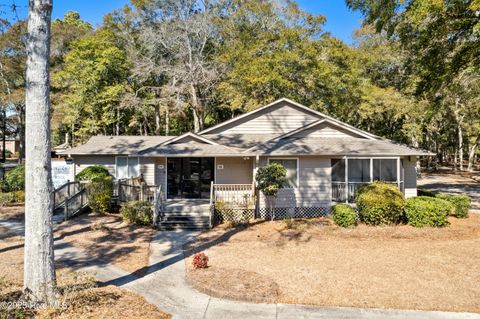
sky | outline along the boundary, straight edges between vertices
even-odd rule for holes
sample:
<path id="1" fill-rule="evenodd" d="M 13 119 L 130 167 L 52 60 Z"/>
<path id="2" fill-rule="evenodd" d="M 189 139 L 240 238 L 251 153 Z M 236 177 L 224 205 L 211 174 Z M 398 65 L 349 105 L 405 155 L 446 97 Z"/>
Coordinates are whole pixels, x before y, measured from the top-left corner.
<path id="1" fill-rule="evenodd" d="M 349 44 L 353 43 L 352 32 L 360 26 L 361 16 L 360 12 L 351 12 L 346 6 L 344 0 L 297 0 L 301 9 L 316 14 L 321 14 L 327 17 L 327 21 L 324 29 Z M 79 12 L 81 17 L 95 26 L 101 24 L 104 15 L 129 3 L 129 0 L 54 0 L 54 5 L 52 14 L 52 18 L 62 18 L 65 13 L 70 10 Z M 28 13 L 28 0 L 0 0 L 0 11 L 10 11 L 9 7 L 13 2 L 18 6 L 17 10 L 20 18 L 25 18 Z"/>

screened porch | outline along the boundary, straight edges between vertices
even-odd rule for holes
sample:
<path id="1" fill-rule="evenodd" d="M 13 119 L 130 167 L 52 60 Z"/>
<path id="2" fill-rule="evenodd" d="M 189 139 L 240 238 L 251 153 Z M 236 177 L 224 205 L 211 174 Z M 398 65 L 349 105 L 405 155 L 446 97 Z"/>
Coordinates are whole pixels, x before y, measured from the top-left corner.
<path id="1" fill-rule="evenodd" d="M 403 193 L 404 191 L 404 171 L 403 160 L 399 157 L 371 157 L 367 158 L 361 157 L 344 157 L 342 158 L 335 158 L 331 159 L 332 195 L 332 201 L 337 202 L 354 202 L 356 192 L 363 185 L 376 181 L 381 181 L 389 183 L 396 184 Z"/>

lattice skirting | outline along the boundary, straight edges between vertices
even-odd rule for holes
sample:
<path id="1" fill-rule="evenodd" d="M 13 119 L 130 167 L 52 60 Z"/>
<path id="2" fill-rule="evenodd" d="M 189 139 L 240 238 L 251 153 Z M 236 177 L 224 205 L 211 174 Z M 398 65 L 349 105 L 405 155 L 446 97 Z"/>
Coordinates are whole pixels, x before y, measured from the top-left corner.
<path id="1" fill-rule="evenodd" d="M 218 210 L 217 208 L 214 212 L 214 223 L 217 224 L 225 222 L 246 223 L 250 220 L 255 219 L 255 209 L 241 208 L 229 208 L 228 209 L 224 209 Z"/>
<path id="2" fill-rule="evenodd" d="M 329 214 L 329 207 L 298 207 L 286 208 L 282 207 L 270 208 L 264 208 L 259 208 L 259 218 L 271 220 L 273 214 L 273 219 L 296 218 L 306 218 L 323 217 Z"/>
<path id="3" fill-rule="evenodd" d="M 256 218 L 271 220 L 272 218 L 276 220 L 288 218 L 306 218 L 323 217 L 328 215 L 330 211 L 328 207 L 303 207 L 283 208 L 276 207 L 278 208 L 260 208 L 256 217 L 255 209 L 236 208 L 220 209 L 222 210 L 216 209 L 214 212 L 214 224 L 217 224 L 225 222 L 244 223 Z"/>

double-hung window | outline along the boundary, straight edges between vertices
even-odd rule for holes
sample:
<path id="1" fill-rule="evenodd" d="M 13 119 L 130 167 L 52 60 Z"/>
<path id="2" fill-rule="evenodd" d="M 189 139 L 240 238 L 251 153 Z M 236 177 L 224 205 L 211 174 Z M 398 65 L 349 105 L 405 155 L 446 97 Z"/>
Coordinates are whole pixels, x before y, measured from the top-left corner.
<path id="1" fill-rule="evenodd" d="M 295 188 L 299 187 L 298 186 L 298 159 L 269 159 L 269 163 L 277 163 L 282 165 L 287 171 L 286 177 L 287 181 L 286 187 Z"/>
<path id="2" fill-rule="evenodd" d="M 116 178 L 119 179 L 123 179 L 127 178 L 138 177 L 140 174 L 139 163 L 139 158 L 137 157 L 118 156 L 117 158 L 116 156 Z"/>

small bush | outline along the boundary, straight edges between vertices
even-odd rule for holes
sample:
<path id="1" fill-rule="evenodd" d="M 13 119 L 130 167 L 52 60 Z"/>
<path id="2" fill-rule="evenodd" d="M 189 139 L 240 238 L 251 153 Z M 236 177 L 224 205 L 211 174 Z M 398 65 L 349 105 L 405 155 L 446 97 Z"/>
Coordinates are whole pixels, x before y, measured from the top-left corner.
<path id="1" fill-rule="evenodd" d="M 203 252 L 199 253 L 196 253 L 193 257 L 192 263 L 194 268 L 196 269 L 200 269 L 207 268 L 209 259 Z"/>
<path id="2" fill-rule="evenodd" d="M 338 226 L 345 227 L 350 227 L 355 225 L 356 223 L 356 214 L 353 208 L 346 204 L 339 204 L 332 207 L 332 216 L 334 221 Z"/>
<path id="3" fill-rule="evenodd" d="M 109 177 L 110 175 L 108 171 L 104 166 L 100 165 L 94 165 L 86 168 L 76 175 L 76 179 L 80 181 L 90 181 L 95 178 L 102 178 Z"/>
<path id="4" fill-rule="evenodd" d="M 415 227 L 431 226 L 438 227 L 446 226 L 449 223 L 447 218 L 453 207 L 453 205 L 447 201 L 439 198 L 423 196 L 409 198 L 407 201 L 406 210 L 407 223 Z"/>
<path id="5" fill-rule="evenodd" d="M 113 190 L 113 178 L 109 176 L 110 177 L 97 177 L 93 178 L 90 182 L 86 184 L 87 197 L 88 205 L 94 212 L 105 213 L 109 211 L 111 206 L 111 202 Z"/>
<path id="6" fill-rule="evenodd" d="M 25 187 L 25 167 L 24 165 L 20 165 L 11 170 L 6 172 L 5 177 L 1 184 L 1 188 L 3 192 L 24 191 Z"/>
<path id="7" fill-rule="evenodd" d="M 453 205 L 454 209 L 452 215 L 459 218 L 464 218 L 468 217 L 468 213 L 471 205 L 471 200 L 469 196 L 463 195 L 440 194 L 437 194 L 436 197 L 445 200 L 449 202 Z"/>
<path id="8" fill-rule="evenodd" d="M 256 173 L 255 178 L 257 185 L 258 189 L 263 192 L 267 196 L 276 196 L 279 189 L 285 185 L 287 181 L 286 177 L 287 171 L 284 166 L 278 163 L 272 163 L 265 166 L 259 168 Z"/>
<path id="9" fill-rule="evenodd" d="M 13 204 L 19 203 L 23 203 L 25 200 L 25 195 L 24 191 L 13 191 L 15 192 L 1 193 L 0 194 L 0 206 L 7 206 Z"/>
<path id="10" fill-rule="evenodd" d="M 361 187 L 357 193 L 356 201 L 360 219 L 367 224 L 373 225 L 388 224 L 395 224 L 399 223 L 404 219 L 405 199 L 403 194 L 396 185 L 394 185 L 382 182 L 375 182 Z"/>
<path id="11" fill-rule="evenodd" d="M 127 203 L 121 208 L 120 213 L 123 219 L 129 222 L 134 223 L 141 225 L 151 225 L 153 222 L 153 213 L 152 206 L 150 203 L 142 201 L 133 201 Z"/>

